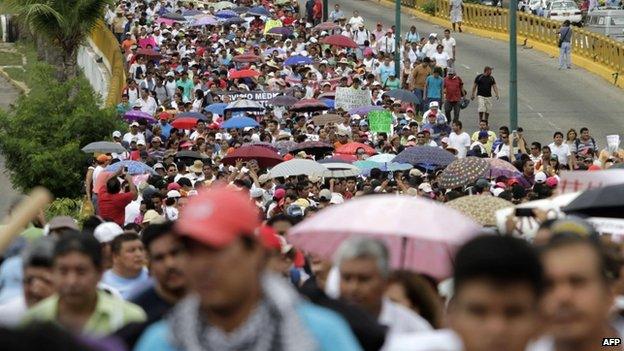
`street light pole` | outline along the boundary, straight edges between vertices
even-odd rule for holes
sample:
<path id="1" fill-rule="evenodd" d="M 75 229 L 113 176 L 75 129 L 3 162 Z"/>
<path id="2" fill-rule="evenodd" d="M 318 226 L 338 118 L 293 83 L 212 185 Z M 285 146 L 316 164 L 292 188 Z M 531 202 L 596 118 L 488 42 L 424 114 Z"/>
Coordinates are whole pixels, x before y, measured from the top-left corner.
<path id="1" fill-rule="evenodd" d="M 324 0 L 322 1 L 323 7 L 323 17 L 322 17 L 324 22 L 326 22 L 328 18 L 328 0 Z"/>
<path id="2" fill-rule="evenodd" d="M 510 63 L 509 90 L 510 127 L 511 130 L 516 130 L 518 126 L 517 85 L 517 29 L 516 25 L 517 19 L 517 0 L 510 0 L 509 11 L 509 59 Z"/>
<path id="3" fill-rule="evenodd" d="M 401 26 L 401 0 L 395 0 L 395 48 L 394 54 L 395 72 L 395 78 L 401 80 L 400 60 Z"/>

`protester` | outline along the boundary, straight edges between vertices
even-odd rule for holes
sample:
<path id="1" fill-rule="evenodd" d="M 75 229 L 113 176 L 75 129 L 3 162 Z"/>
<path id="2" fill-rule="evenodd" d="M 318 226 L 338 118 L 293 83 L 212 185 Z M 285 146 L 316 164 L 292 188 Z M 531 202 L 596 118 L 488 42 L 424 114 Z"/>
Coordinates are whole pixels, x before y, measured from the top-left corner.
<path id="1" fill-rule="evenodd" d="M 129 299 L 142 287 L 149 283 L 148 271 L 144 266 L 146 262 L 144 246 L 140 239 L 139 235 L 135 233 L 124 233 L 115 237 L 110 244 L 112 256 L 112 267 L 104 272 L 102 279 L 102 283 L 108 287 L 114 289 L 125 299 Z"/>

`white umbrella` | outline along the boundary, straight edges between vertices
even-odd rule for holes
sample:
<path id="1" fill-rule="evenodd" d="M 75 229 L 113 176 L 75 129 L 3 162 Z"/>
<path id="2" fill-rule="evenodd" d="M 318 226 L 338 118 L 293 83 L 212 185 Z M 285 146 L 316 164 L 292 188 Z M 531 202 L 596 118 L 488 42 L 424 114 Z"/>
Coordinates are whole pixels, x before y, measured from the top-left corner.
<path id="1" fill-rule="evenodd" d="M 259 103 L 255 101 L 251 100 L 241 99 L 242 100 L 237 100 L 232 102 L 228 104 L 225 110 L 236 111 L 259 111 L 264 110 L 264 107 Z"/>
<path id="2" fill-rule="evenodd" d="M 340 178 L 355 177 L 361 174 L 361 170 L 357 167 L 351 164 L 345 163 L 339 163 L 324 163 L 323 166 L 328 169 L 323 172 L 323 177 L 330 178 Z"/>
<path id="3" fill-rule="evenodd" d="M 273 178 L 280 177 L 287 177 L 301 175 L 305 175 L 312 176 L 310 175 L 322 176 L 325 171 L 327 171 L 327 168 L 315 161 L 306 159 L 291 159 L 293 160 L 286 161 L 279 164 L 274 167 L 269 171 L 269 175 Z"/>
<path id="4" fill-rule="evenodd" d="M 379 154 L 368 157 L 366 160 L 381 163 L 390 163 L 396 156 L 396 154 L 381 153 L 383 154 Z"/>
<path id="5" fill-rule="evenodd" d="M 81 149 L 84 153 L 122 153 L 127 151 L 123 146 L 119 144 L 114 142 L 104 141 L 100 141 L 96 142 L 92 142 Z"/>

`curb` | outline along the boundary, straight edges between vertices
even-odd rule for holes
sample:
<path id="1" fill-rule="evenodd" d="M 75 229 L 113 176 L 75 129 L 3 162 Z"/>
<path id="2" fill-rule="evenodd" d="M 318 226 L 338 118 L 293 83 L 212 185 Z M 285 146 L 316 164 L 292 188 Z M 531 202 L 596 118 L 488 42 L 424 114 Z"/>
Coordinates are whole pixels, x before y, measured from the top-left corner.
<path id="1" fill-rule="evenodd" d="M 572 59 L 575 66 L 597 75 L 602 78 L 611 85 L 624 90 L 624 80 L 618 80 L 616 85 L 613 82 L 613 74 L 616 73 L 611 68 L 604 66 L 589 59 L 581 56 L 572 52 Z M 414 8 L 402 6 L 401 11 L 412 15 L 424 21 L 444 27 L 451 27 L 450 21 L 427 14 Z M 464 32 L 476 35 L 481 37 L 509 42 L 509 35 L 506 33 L 501 33 L 472 27 L 463 22 L 462 27 Z M 516 40 L 520 43 L 525 42 L 527 47 L 531 47 L 548 55 L 558 57 L 559 55 L 559 49 L 543 43 L 518 35 Z M 391 0 L 378 0 L 377 3 L 383 6 L 394 8 L 396 4 Z"/>
<path id="2" fill-rule="evenodd" d="M 4 69 L 0 67 L 0 75 L 4 77 L 12 86 L 18 90 L 19 90 L 20 94 L 25 95 L 27 95 L 30 91 L 30 90 L 25 84 L 25 83 L 19 81 L 13 80 L 10 76 Z"/>

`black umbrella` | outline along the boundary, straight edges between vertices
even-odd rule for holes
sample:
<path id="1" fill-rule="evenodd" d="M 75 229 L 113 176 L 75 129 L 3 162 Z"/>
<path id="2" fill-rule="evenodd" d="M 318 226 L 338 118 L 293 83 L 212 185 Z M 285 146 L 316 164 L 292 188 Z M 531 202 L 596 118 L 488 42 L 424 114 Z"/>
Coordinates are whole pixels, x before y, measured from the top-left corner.
<path id="1" fill-rule="evenodd" d="M 398 99 L 404 102 L 412 103 L 416 104 L 420 103 L 419 99 L 418 98 L 415 94 L 410 91 L 403 89 L 394 89 L 383 94 L 396 99 Z"/>
<path id="2" fill-rule="evenodd" d="M 564 212 L 595 217 L 620 218 L 624 218 L 624 184 L 618 184 L 587 190 L 582 193 L 568 205 L 562 209 Z"/>
<path id="3" fill-rule="evenodd" d="M 317 160 L 323 157 L 328 153 L 334 150 L 334 147 L 330 144 L 324 142 L 318 141 L 307 141 L 296 144 L 297 145 L 290 149 L 290 153 L 297 153 L 303 150 L 307 154 L 313 154 Z"/>

